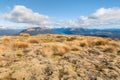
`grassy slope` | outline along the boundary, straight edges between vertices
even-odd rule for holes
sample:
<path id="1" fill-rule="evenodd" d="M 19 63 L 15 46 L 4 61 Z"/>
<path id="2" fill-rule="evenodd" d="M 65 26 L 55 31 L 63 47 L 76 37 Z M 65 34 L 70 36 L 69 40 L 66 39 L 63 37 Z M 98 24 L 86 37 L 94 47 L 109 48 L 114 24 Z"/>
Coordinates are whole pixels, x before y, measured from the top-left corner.
<path id="1" fill-rule="evenodd" d="M 85 36 L 69 35 L 47 34 L 38 35 L 34 36 L 30 36 L 29 34 L 20 34 L 20 36 L 1 36 L 0 39 L 0 80 L 120 80 L 120 41 L 118 40 L 114 40 L 107 38 L 106 39 L 98 37 Z"/>

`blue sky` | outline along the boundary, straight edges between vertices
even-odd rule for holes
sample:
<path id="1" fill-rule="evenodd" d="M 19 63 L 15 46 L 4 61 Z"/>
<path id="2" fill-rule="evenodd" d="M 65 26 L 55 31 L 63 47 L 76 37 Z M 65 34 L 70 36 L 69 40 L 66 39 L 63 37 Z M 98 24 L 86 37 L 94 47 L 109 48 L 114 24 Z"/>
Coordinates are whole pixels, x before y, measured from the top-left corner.
<path id="1" fill-rule="evenodd" d="M 116 19 L 116 17 L 114 18 L 110 18 L 109 21 L 105 19 L 102 18 L 102 21 L 101 18 L 102 17 L 107 16 L 104 18 L 114 15 L 113 16 L 117 14 L 119 17 L 120 4 L 120 0 L 2 0 L 4 1 L 0 1 L 0 14 L 2 17 L 2 18 L 0 17 L 0 24 L 5 25 L 3 24 L 15 26 L 19 24 L 21 26 L 32 25 L 30 26 L 37 25 L 42 26 L 46 26 L 45 24 L 46 22 L 48 27 L 48 22 L 50 26 L 55 27 L 53 26 L 65 27 L 69 26 L 70 27 L 89 27 L 89 26 L 94 28 L 94 27 L 98 28 L 96 26 L 106 26 L 106 28 L 109 27 L 107 28 L 119 27 L 120 24 L 118 23 L 120 19 Z M 31 21 L 27 21 L 23 20 L 24 21 L 19 21 L 22 16 L 21 17 L 20 10 L 27 11 L 27 9 L 32 10 L 32 13 L 30 13 L 31 15 L 35 13 L 37 13 L 40 15 L 44 16 L 44 20 L 43 17 L 36 20 L 42 21 L 44 22 L 39 22 L 33 19 Z M 14 9 L 19 9 L 17 10 L 19 14 L 20 15 L 16 14 L 18 15 L 17 18 L 15 18 L 14 11 L 17 11 Z M 94 20 L 96 22 L 100 22 L 98 21 L 100 20 L 101 24 L 97 25 L 91 25 L 94 24 Z M 91 17 L 93 17 L 97 18 L 97 20 L 93 19 L 91 21 Z M 21 18 L 27 20 L 32 18 Z M 113 25 L 113 22 L 116 24 L 117 21 L 117 25 L 115 25 Z M 113 12 L 117 10 L 117 12 L 115 13 Z M 77 23 L 82 23 L 82 25 L 81 25 Z M 107 14 L 110 12 L 111 12 L 111 14 Z M 47 18 L 46 17 L 46 16 L 50 18 L 49 19 Z M 112 23 L 112 27 L 110 24 L 110 23 Z M 32 23 L 32 24 L 29 23 L 33 22 Z M 103 14 L 98 14 L 101 13 Z M 108 16 L 105 15 L 110 15 Z M 9 17 L 12 16 L 11 18 Z M 13 15 L 12 13 L 13 11 Z M 29 14 L 28 12 L 27 14 Z M 3 18 L 3 14 L 4 16 Z M 101 27 L 103 28 L 105 27 Z M 18 19 L 19 17 L 19 20 Z M 12 20 L 13 19 L 15 20 Z M 86 20 L 83 20 L 84 19 Z M 85 24 L 86 23 L 88 24 Z"/>

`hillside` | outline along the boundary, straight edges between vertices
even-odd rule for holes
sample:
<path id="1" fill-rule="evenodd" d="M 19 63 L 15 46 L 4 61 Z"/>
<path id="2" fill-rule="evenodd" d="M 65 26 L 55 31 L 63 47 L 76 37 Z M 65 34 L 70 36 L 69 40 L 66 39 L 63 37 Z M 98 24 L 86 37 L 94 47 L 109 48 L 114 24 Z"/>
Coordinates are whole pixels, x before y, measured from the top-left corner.
<path id="1" fill-rule="evenodd" d="M 42 27 L 44 28 L 36 27 L 32 27 L 34 28 L 30 28 L 22 30 L 20 33 L 28 33 L 32 35 L 43 34 L 49 33 L 52 34 L 64 34 L 75 35 L 79 35 L 92 36 L 96 36 L 110 38 L 115 39 L 116 38 L 120 39 L 120 29 L 94 29 L 80 28 L 55 28 L 49 29 L 51 28 L 46 28 Z"/>
<path id="2" fill-rule="evenodd" d="M 74 35 L 78 35 L 91 36 L 95 36 L 108 38 L 117 39 L 115 38 L 120 39 L 120 29 L 94 29 L 80 28 L 53 28 L 39 27 L 30 27 L 32 28 L 22 29 L 0 29 L 0 36 L 6 35 L 10 35 L 14 36 L 15 35 L 19 35 L 21 33 L 27 33 L 31 35 L 44 34 L 61 34 Z"/>
<path id="3" fill-rule="evenodd" d="M 120 40 L 113 40 L 109 38 L 94 37 L 90 36 L 74 35 L 70 35 L 50 34 L 41 34 L 33 36 L 31 36 L 28 34 L 22 33 L 18 36 L 1 36 L 0 39 L 0 80 L 120 80 Z"/>
<path id="4" fill-rule="evenodd" d="M 0 36 L 5 35 L 11 35 L 16 34 L 22 31 L 22 29 L 0 29 Z"/>

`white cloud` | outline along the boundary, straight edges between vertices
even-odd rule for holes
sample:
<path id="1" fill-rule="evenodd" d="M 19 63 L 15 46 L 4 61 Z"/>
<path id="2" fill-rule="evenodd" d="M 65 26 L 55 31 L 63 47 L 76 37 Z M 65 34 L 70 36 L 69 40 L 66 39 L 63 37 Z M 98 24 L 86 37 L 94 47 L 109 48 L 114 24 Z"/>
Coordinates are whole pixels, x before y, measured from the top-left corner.
<path id="1" fill-rule="evenodd" d="M 5 25 L 1 24 L 0 25 L 0 29 L 5 29 L 6 28 Z"/>
<path id="2" fill-rule="evenodd" d="M 106 8 L 102 8 L 98 10 L 92 15 L 95 17 L 99 19 L 104 21 L 109 20 L 120 20 L 120 8 L 112 8 L 104 9 Z"/>
<path id="3" fill-rule="evenodd" d="M 104 9 L 106 8 L 101 8 L 99 9 L 94 13 L 91 15 L 92 16 L 88 18 L 91 19 L 92 17 L 92 20 L 95 20 L 93 21 L 96 26 L 110 26 L 111 27 L 112 26 L 113 27 L 120 25 L 120 8 L 112 8 Z M 96 22 L 96 23 L 95 24 L 95 22 Z M 119 27 L 120 27 L 120 26 L 119 26 Z"/>
<path id="4" fill-rule="evenodd" d="M 95 27 L 120 27 L 120 8 L 112 8 L 104 9 L 106 8 L 101 8 L 99 9 L 94 13 L 89 16 L 80 16 L 78 19 L 74 20 L 66 21 L 62 21 L 64 22 L 63 25 L 66 24 L 71 27 L 86 27 L 90 28 Z"/>
<path id="5" fill-rule="evenodd" d="M 120 8 L 101 8 L 99 9 L 95 12 L 88 16 L 80 16 L 79 18 L 72 20 L 61 20 L 63 21 L 59 20 L 51 19 L 52 18 L 45 15 L 39 14 L 41 13 L 34 12 L 30 9 L 25 7 L 26 6 L 22 6 L 18 5 L 14 7 L 11 12 L 5 14 L 1 17 L 4 18 L 6 20 L 7 20 L 17 23 L 26 23 L 28 25 L 39 25 L 41 27 L 48 27 L 52 28 L 57 27 L 75 27 L 73 28 L 82 27 L 86 28 L 99 27 L 120 27 Z"/>
<path id="6" fill-rule="evenodd" d="M 4 24 L 0 23 L 0 29 L 24 29 L 26 27 L 27 29 L 27 25 L 16 24 L 12 25 Z"/>
<path id="7" fill-rule="evenodd" d="M 40 14 L 36 12 L 34 12 L 30 9 L 25 7 L 25 6 L 18 5 L 14 7 L 12 11 L 3 15 L 2 17 L 7 20 L 18 23 L 24 23 L 31 24 L 35 25 L 46 26 L 50 24 L 49 19 L 51 19 L 47 16 Z"/>

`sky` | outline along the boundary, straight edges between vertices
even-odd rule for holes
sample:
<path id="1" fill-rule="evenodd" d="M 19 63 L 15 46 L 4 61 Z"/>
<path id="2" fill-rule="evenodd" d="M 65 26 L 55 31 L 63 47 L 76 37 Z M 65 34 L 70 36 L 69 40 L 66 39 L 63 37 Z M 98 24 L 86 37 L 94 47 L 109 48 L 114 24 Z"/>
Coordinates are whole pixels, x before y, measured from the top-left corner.
<path id="1" fill-rule="evenodd" d="M 120 0 L 0 0 L 0 28 L 14 28 L 16 29 L 21 28 L 38 27 L 43 27 L 56 28 L 61 27 L 66 28 L 64 27 L 81 28 L 102 28 L 100 29 L 109 28 L 120 28 Z"/>

